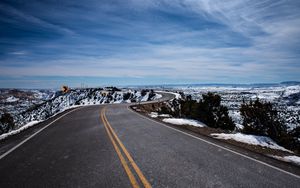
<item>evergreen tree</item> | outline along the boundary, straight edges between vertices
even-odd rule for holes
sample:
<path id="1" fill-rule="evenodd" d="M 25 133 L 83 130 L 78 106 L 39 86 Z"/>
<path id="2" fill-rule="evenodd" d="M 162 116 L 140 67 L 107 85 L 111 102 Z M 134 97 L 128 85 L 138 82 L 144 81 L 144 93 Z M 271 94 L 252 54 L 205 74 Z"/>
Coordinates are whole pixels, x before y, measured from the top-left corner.
<path id="1" fill-rule="evenodd" d="M 234 123 L 230 117 L 229 116 L 227 107 L 221 105 L 221 97 L 220 95 L 209 92 L 210 93 L 204 94 L 202 95 L 203 99 L 199 102 L 199 119 L 203 119 L 202 121 L 207 124 L 207 125 L 215 128 L 219 128 L 229 130 L 233 130 L 235 127 Z"/>
<path id="2" fill-rule="evenodd" d="M 229 116 L 227 107 L 221 105 L 221 99 L 220 95 L 214 94 L 212 93 L 202 94 L 203 99 L 198 102 L 194 100 L 192 100 L 191 96 L 187 96 L 185 101 L 181 101 L 181 113 L 186 117 L 199 120 L 211 127 L 224 129 L 229 130 L 233 130 L 235 127 L 234 123 L 230 117 Z"/>
<path id="3" fill-rule="evenodd" d="M 251 101 L 248 103 L 244 103 L 241 105 L 240 112 L 243 119 L 243 125 L 244 127 L 243 132 L 249 134 L 261 135 L 270 137 L 276 141 L 280 141 L 280 138 L 284 136 L 285 133 L 286 135 L 286 128 L 283 122 L 280 118 L 277 111 L 270 102 L 263 102 L 259 101 L 259 99 L 254 100 L 256 101 Z"/>

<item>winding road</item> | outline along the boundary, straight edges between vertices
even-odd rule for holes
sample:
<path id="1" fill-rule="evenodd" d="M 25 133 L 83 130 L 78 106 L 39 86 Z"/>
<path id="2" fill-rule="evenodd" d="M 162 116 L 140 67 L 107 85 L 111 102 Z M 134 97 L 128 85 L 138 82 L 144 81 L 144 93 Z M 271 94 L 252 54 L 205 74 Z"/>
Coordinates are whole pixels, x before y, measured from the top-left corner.
<path id="1" fill-rule="evenodd" d="M 0 143 L 0 187 L 90 187 L 231 187 L 268 187 L 272 188 L 281 187 L 299 187 L 300 183 L 299 171 L 297 167 L 290 170 L 282 169 L 257 158 L 253 158 L 201 137 L 173 128 L 140 115 L 130 110 L 128 104 L 117 104 L 115 105 L 99 105 L 82 107 L 65 112 L 40 124 L 29 130 L 5 140 Z"/>

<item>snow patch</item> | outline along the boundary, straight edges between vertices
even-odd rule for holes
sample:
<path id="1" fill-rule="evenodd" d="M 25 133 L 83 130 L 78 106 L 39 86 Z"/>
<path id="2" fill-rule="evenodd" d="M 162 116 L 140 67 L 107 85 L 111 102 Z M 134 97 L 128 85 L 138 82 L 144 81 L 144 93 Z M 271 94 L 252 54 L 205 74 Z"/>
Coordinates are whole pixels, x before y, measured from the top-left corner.
<path id="1" fill-rule="evenodd" d="M 296 85 L 294 86 L 290 86 L 286 87 L 284 92 L 284 96 L 288 96 L 299 92 L 300 90 L 300 85 Z"/>
<path id="2" fill-rule="evenodd" d="M 9 136 L 10 136 L 20 133 L 21 131 L 25 131 L 24 130 L 29 128 L 40 122 L 41 121 L 32 121 L 28 123 L 18 129 L 14 130 L 4 134 L 0 135 L 0 140 L 2 140 Z"/>
<path id="3" fill-rule="evenodd" d="M 144 102 L 148 101 L 149 95 L 149 94 L 148 92 L 145 96 L 144 95 L 140 101 L 143 102 Z"/>
<path id="4" fill-rule="evenodd" d="M 162 121 L 164 122 L 173 124 L 178 125 L 189 125 L 197 127 L 206 127 L 206 125 L 196 120 L 189 119 L 179 118 L 164 118 Z"/>
<path id="5" fill-rule="evenodd" d="M 279 160 L 281 160 L 287 162 L 293 163 L 297 165 L 300 165 L 300 157 L 298 156 L 293 155 L 289 156 L 283 156 L 285 157 L 277 156 L 271 156 Z"/>
<path id="6" fill-rule="evenodd" d="M 158 113 L 156 112 L 152 112 L 149 114 L 148 115 L 153 118 L 157 118 L 158 117 Z"/>
<path id="7" fill-rule="evenodd" d="M 159 94 L 156 93 L 154 98 L 152 99 L 155 100 L 162 98 L 162 96 L 163 95 Z"/>
<path id="8" fill-rule="evenodd" d="M 244 129 L 244 126 L 242 124 L 236 123 L 235 122 L 235 127 L 240 130 Z"/>
<path id="9" fill-rule="evenodd" d="M 292 153 L 292 152 L 276 144 L 271 138 L 264 136 L 248 135 L 240 133 L 231 134 L 219 133 L 212 133 L 211 135 L 215 138 L 229 140 L 229 139 L 234 140 L 239 142 L 248 144 L 252 145 L 256 145 L 273 149 L 285 151 Z"/>
<path id="10" fill-rule="evenodd" d="M 150 117 L 155 118 L 160 117 L 164 117 L 168 118 L 169 117 L 173 117 L 169 114 L 159 114 L 156 112 L 150 112 L 152 113 L 148 114 Z"/>
<path id="11" fill-rule="evenodd" d="M 7 102 L 15 102 L 19 100 L 20 99 L 13 96 L 11 96 L 7 98 L 6 101 Z"/>

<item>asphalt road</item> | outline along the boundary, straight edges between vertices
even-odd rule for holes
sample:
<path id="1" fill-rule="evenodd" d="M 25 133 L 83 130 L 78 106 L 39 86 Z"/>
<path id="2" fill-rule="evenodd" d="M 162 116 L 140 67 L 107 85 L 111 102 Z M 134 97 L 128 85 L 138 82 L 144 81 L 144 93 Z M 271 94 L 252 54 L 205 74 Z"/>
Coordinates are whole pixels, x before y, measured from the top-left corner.
<path id="1" fill-rule="evenodd" d="M 10 148 L 1 149 L 0 170 L 0 187 L 108 187 L 202 187 L 273 187 L 299 187 L 300 183 L 299 176 L 241 155 L 197 138 L 148 119 L 128 109 L 128 105 L 121 105 L 92 106 L 84 107 L 61 115 L 59 119 L 47 127 L 49 123 L 53 122 L 55 118 L 43 123 L 42 127 L 46 128 L 29 139 L 28 138 L 38 130 L 29 130 L 28 133 L 10 138 L 0 145 L 1 148 L 8 144 Z M 28 140 L 5 155 L 7 151 L 14 147 L 27 137 Z"/>

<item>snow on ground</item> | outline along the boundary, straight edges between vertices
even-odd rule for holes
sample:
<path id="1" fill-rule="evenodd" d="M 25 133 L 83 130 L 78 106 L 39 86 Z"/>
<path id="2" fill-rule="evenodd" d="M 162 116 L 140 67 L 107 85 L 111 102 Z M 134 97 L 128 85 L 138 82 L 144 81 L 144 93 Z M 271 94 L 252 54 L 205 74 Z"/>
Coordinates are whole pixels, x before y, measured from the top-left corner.
<path id="1" fill-rule="evenodd" d="M 284 92 L 284 96 L 288 96 L 299 92 L 300 90 L 300 85 L 296 85 L 294 86 L 290 86 L 286 87 Z"/>
<path id="2" fill-rule="evenodd" d="M 158 113 L 156 112 L 152 112 L 149 114 L 148 115 L 153 118 L 157 118 L 158 117 Z"/>
<path id="3" fill-rule="evenodd" d="M 279 160 L 281 160 L 287 162 L 293 163 L 297 165 L 300 165 L 300 157 L 298 156 L 293 155 L 289 156 L 283 156 L 285 157 L 277 156 L 271 156 Z"/>
<path id="4" fill-rule="evenodd" d="M 274 101 L 275 99 L 279 99 L 280 97 L 280 95 L 276 93 L 272 93 L 271 91 L 268 93 L 257 93 L 257 94 L 252 96 L 251 99 L 255 100 L 257 98 L 269 101 Z"/>
<path id="5" fill-rule="evenodd" d="M 19 100 L 20 99 L 13 96 L 11 96 L 7 98 L 6 101 L 7 102 L 15 102 Z"/>
<path id="6" fill-rule="evenodd" d="M 172 93 L 171 91 L 171 94 L 174 94 L 176 99 L 181 99 L 181 95 L 178 93 Z"/>
<path id="7" fill-rule="evenodd" d="M 169 114 L 159 114 L 156 112 L 152 112 L 149 114 L 148 115 L 153 118 L 162 117 L 171 117 L 171 115 Z"/>
<path id="8" fill-rule="evenodd" d="M 40 122 L 41 121 L 32 121 L 23 126 L 18 129 L 14 130 L 4 134 L 0 135 L 0 140 L 2 140 L 9 136 L 11 136 L 17 134 L 26 129 L 27 129 Z"/>
<path id="9" fill-rule="evenodd" d="M 142 97 L 141 102 L 143 102 L 148 101 L 149 95 L 149 93 L 148 93 Z"/>
<path id="10" fill-rule="evenodd" d="M 236 128 L 240 130 L 242 130 L 244 127 L 242 124 L 236 123 L 235 124 Z"/>
<path id="11" fill-rule="evenodd" d="M 271 138 L 264 136 L 248 135 L 240 133 L 231 134 L 219 133 L 212 133 L 214 134 L 210 134 L 215 138 L 220 139 L 230 140 L 229 139 L 248 144 L 252 145 L 256 145 L 269 148 L 274 149 L 285 151 L 292 153 L 292 152 L 276 144 Z"/>
<path id="12" fill-rule="evenodd" d="M 162 96 L 163 95 L 159 94 L 156 93 L 154 98 L 152 99 L 155 100 L 162 98 Z"/>
<path id="13" fill-rule="evenodd" d="M 181 99 L 181 95 L 179 93 L 167 91 L 157 91 L 160 92 L 167 93 L 175 95 L 176 100 L 177 99 Z"/>
<path id="14" fill-rule="evenodd" d="M 189 119 L 179 118 L 164 118 L 162 121 L 164 122 L 173 124 L 178 125 L 189 125 L 197 127 L 206 127 L 206 125 L 196 120 Z"/>

